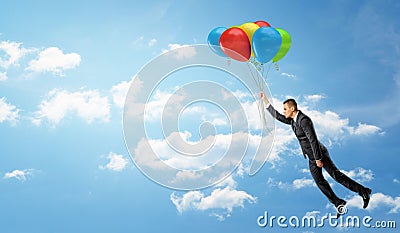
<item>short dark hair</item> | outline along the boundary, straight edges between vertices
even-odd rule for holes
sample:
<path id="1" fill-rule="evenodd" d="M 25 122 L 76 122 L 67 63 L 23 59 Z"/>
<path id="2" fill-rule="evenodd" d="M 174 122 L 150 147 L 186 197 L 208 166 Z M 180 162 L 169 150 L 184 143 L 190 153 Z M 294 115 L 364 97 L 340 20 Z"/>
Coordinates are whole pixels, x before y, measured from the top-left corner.
<path id="1" fill-rule="evenodd" d="M 286 103 L 290 106 L 288 107 L 294 107 L 295 110 L 297 110 L 297 104 L 295 100 L 293 99 L 288 99 L 284 101 L 283 104 L 287 104 Z"/>

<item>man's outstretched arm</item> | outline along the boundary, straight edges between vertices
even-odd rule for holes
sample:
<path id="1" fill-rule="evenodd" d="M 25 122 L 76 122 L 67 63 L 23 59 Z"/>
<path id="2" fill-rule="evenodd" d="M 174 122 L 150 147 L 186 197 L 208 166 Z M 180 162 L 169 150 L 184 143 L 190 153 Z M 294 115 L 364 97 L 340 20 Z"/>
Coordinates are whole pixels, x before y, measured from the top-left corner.
<path id="1" fill-rule="evenodd" d="M 264 93 L 265 92 L 260 92 L 260 96 L 263 100 L 269 113 L 276 119 L 283 123 L 287 124 L 291 124 L 291 120 L 287 118 L 283 115 L 281 114 L 277 111 L 275 109 L 270 103 L 268 99 L 266 97 Z"/>

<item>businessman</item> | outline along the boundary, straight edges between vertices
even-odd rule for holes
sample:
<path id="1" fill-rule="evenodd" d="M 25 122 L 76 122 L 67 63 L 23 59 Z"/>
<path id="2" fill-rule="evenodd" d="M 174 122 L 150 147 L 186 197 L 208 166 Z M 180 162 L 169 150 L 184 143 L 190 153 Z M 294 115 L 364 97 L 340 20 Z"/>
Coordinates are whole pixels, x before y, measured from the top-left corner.
<path id="1" fill-rule="evenodd" d="M 300 144 L 304 158 L 308 158 L 310 171 L 313 178 L 318 187 L 321 191 L 336 208 L 340 206 L 346 205 L 346 201 L 338 197 L 334 192 L 322 174 L 322 168 L 324 168 L 331 177 L 337 182 L 341 184 L 350 190 L 359 194 L 363 200 L 363 208 L 367 207 L 370 201 L 371 189 L 363 186 L 342 173 L 335 165 L 330 157 L 327 149 L 318 139 L 311 119 L 301 111 L 297 109 L 297 102 L 293 99 L 288 99 L 283 102 L 283 108 L 284 116 L 275 110 L 262 91 L 260 95 L 266 105 L 268 112 L 279 121 L 291 126 Z"/>

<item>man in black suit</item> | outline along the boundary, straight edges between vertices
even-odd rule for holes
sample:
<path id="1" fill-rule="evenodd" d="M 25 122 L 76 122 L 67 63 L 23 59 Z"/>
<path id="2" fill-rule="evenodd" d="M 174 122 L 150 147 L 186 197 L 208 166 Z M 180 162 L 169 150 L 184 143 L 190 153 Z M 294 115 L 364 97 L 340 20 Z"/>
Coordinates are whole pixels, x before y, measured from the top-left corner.
<path id="1" fill-rule="evenodd" d="M 344 200 L 339 198 L 333 191 L 329 184 L 324 177 L 322 173 L 322 168 L 324 168 L 333 179 L 350 190 L 359 194 L 363 199 L 363 208 L 367 207 L 370 199 L 371 189 L 363 186 L 342 173 L 335 165 L 331 159 L 327 149 L 318 139 L 311 119 L 306 115 L 297 109 L 297 102 L 293 99 L 289 99 L 283 102 L 283 106 L 284 116 L 275 110 L 266 97 L 262 91 L 260 94 L 267 107 L 268 112 L 279 121 L 292 126 L 292 128 L 300 144 L 305 159 L 308 157 L 310 171 L 313 178 L 318 187 L 331 203 L 338 207 L 347 203 Z"/>

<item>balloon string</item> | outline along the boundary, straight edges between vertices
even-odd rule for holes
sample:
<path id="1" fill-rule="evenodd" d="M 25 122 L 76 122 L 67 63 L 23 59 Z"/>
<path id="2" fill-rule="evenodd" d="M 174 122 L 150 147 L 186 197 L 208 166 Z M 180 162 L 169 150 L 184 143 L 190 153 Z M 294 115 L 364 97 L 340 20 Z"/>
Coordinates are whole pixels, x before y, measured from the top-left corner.
<path id="1" fill-rule="evenodd" d="M 254 74 L 251 68 L 249 63 L 247 63 L 249 69 L 252 77 L 256 85 L 260 92 L 263 91 L 264 88 L 263 87 L 265 84 L 262 79 L 262 77 L 260 77 L 259 72 L 256 72 L 257 80 L 254 76 Z M 258 106 L 257 106 L 262 113 L 263 122 L 265 125 L 267 124 L 265 116 L 265 112 L 263 103 L 260 99 L 260 101 L 258 101 Z M 257 70 L 260 68 L 261 68 L 259 63 L 255 63 L 258 65 Z"/>
<path id="2" fill-rule="evenodd" d="M 247 65 L 250 71 L 252 78 L 256 85 L 260 92 L 261 90 L 262 92 L 262 86 L 261 88 L 260 83 L 258 79 L 258 75 L 257 76 L 257 81 L 256 78 L 254 76 L 253 72 L 249 64 L 249 62 L 247 62 Z M 258 74 L 258 72 L 256 73 Z"/>
<path id="3" fill-rule="evenodd" d="M 272 62 L 271 62 L 268 67 L 267 72 L 265 76 L 265 80 L 267 78 L 272 64 Z"/>
<path id="4" fill-rule="evenodd" d="M 262 81 L 262 77 L 261 80 L 258 74 L 258 72 L 262 72 L 264 72 L 263 69 L 264 71 L 263 67 L 264 68 L 263 64 L 258 62 L 255 58 L 256 57 L 251 57 L 250 60 L 250 62 L 254 65 L 257 70 L 258 71 L 257 74 L 257 80 L 253 79 L 254 80 L 255 80 L 255 81 L 258 86 L 261 92 L 262 88 L 263 90 L 262 86 L 263 88 Z M 249 66 L 249 70 L 252 71 L 250 68 Z M 253 72 L 252 74 L 254 78 Z"/>
<path id="5" fill-rule="evenodd" d="M 259 72 L 256 72 L 257 80 L 254 76 L 254 74 L 250 66 L 249 61 L 247 64 L 251 74 L 252 78 L 260 92 L 264 89 L 266 85 L 262 77 Z M 265 108 L 264 104 L 262 100 L 259 100 L 257 106 L 260 112 L 261 112 L 263 124 L 266 126 L 267 125 L 267 121 L 265 112 Z M 262 68 L 264 72 L 264 67 L 262 64 L 262 66 L 258 68 Z"/>
<path id="6" fill-rule="evenodd" d="M 260 78 L 260 73 L 264 72 L 262 71 L 263 67 L 262 64 L 259 63 L 258 66 L 257 70 L 259 71 L 257 73 L 256 71 L 257 80 L 260 91 L 264 90 L 263 89 L 262 80 L 262 78 Z"/>
<path id="7" fill-rule="evenodd" d="M 268 70 L 267 73 L 265 76 L 265 80 L 264 81 L 263 77 L 265 73 L 265 64 L 262 64 L 262 71 L 261 75 L 259 74 L 256 75 L 259 77 L 262 90 L 266 87 L 266 79 L 268 75 Z M 267 126 L 267 121 L 265 111 L 264 101 L 260 100 L 260 106 L 259 108 L 261 109 L 263 121 L 264 125 Z"/>
<path id="8" fill-rule="evenodd" d="M 263 81 L 263 77 L 265 77 L 265 82 L 262 82 L 262 89 L 266 88 L 266 81 L 268 77 L 272 64 L 272 62 L 271 61 L 266 70 L 266 64 L 263 64 L 263 73 L 261 75 L 259 74 L 261 81 Z M 264 124 L 267 126 L 267 120 L 265 110 L 266 109 L 263 101 L 260 101 L 262 106 L 262 111 Z M 267 127 L 267 131 L 270 133 L 272 133 L 273 129 L 268 129 Z"/>
<path id="9" fill-rule="evenodd" d="M 278 70 L 279 72 L 279 66 L 276 61 L 274 64 L 274 66 L 277 72 Z"/>

